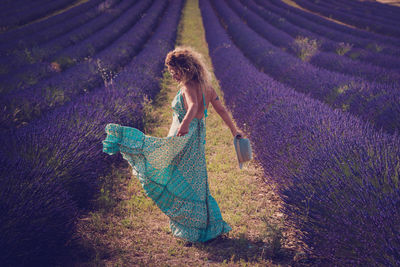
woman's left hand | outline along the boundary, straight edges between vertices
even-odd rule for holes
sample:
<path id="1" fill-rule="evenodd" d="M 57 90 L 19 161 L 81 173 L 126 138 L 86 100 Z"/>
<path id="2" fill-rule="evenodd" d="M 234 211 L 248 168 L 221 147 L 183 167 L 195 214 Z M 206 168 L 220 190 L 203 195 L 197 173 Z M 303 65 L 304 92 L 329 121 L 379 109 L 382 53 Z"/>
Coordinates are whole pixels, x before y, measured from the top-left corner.
<path id="1" fill-rule="evenodd" d="M 189 131 L 189 127 L 184 124 L 181 124 L 178 130 L 177 135 L 178 136 L 182 136 L 186 135 Z"/>

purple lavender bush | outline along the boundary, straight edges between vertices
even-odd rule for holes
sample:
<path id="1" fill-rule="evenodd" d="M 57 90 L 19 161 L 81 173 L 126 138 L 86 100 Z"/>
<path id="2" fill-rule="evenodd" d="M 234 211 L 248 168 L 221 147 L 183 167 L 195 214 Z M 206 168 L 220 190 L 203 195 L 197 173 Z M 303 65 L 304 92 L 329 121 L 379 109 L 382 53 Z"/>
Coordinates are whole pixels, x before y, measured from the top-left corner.
<path id="1" fill-rule="evenodd" d="M 293 214 L 298 218 L 307 218 L 308 222 L 304 226 L 304 231 L 310 231 L 314 234 L 306 237 L 306 242 L 312 247 L 317 247 L 321 255 L 325 250 L 325 257 L 342 265 L 375 266 L 398 266 L 400 262 L 400 227 L 398 223 L 400 219 L 400 191 L 395 174 L 399 172 L 399 141 L 395 142 L 386 136 L 380 136 L 379 142 L 374 146 L 374 157 L 370 153 L 371 142 L 367 139 L 335 141 L 318 151 L 313 159 L 309 160 L 309 165 L 303 173 L 294 177 L 294 185 L 283 192 L 288 202 L 286 213 Z M 398 147 L 388 147 L 388 145 L 395 145 Z M 312 190 L 313 197 L 309 197 Z"/>
<path id="2" fill-rule="evenodd" d="M 94 59 L 82 62 L 34 86 L 25 89 L 21 91 L 9 94 L 0 98 L 0 103 L 4 110 L 0 117 L 0 129 L 14 127 L 26 123 L 37 117 L 43 115 L 46 111 L 70 101 L 75 97 L 101 85 L 102 81 L 102 70 L 104 69 L 113 73 L 118 73 L 129 61 L 134 56 L 141 50 L 147 39 L 151 36 L 151 32 L 159 23 L 158 17 L 162 15 L 166 8 L 167 2 L 163 0 L 156 0 L 145 15 L 128 31 L 109 47 L 96 54 Z"/>
<path id="3" fill-rule="evenodd" d="M 100 3 L 112 2 L 108 0 L 92 0 L 85 2 L 57 15 L 55 15 L 47 19 L 32 23 L 22 27 L 2 33 L 0 35 L 0 51 L 4 50 L 4 44 L 8 43 L 6 44 L 17 46 L 22 43 L 27 39 L 31 39 L 34 37 L 29 33 L 35 32 L 35 39 L 39 34 L 41 39 L 40 39 L 43 43 L 45 37 L 47 34 L 43 36 L 41 33 L 51 28 L 60 30 L 61 29 L 66 29 L 68 24 L 71 29 L 89 20 L 94 17 L 96 13 L 99 9 Z"/>
<path id="4" fill-rule="evenodd" d="M 368 49 L 357 48 L 355 44 L 352 42 L 353 36 L 349 39 L 345 34 L 340 40 L 340 33 L 337 34 L 335 40 L 331 40 L 324 36 L 329 29 L 321 25 L 308 20 L 297 14 L 292 14 L 281 9 L 268 2 L 263 2 L 264 8 L 256 3 L 252 0 L 246 1 L 241 0 L 242 4 L 249 8 L 273 26 L 285 32 L 294 38 L 301 36 L 310 40 L 316 40 L 319 50 L 326 52 L 332 52 L 350 59 L 352 60 L 365 62 L 389 69 L 400 69 L 400 58 L 394 56 L 381 53 L 377 51 L 371 51 Z M 315 33 L 308 28 L 316 28 L 316 33 Z"/>
<path id="5" fill-rule="evenodd" d="M 134 25 L 144 14 L 151 4 L 151 1 L 141 1 L 140 3 L 129 8 L 114 21 L 104 28 L 98 31 L 83 41 L 68 47 L 57 53 L 57 49 L 45 49 L 49 52 L 42 58 L 43 62 L 27 65 L 13 71 L 13 74 L 6 74 L 7 78 L 7 82 L 3 83 L 1 89 L 2 93 L 9 92 L 10 90 L 17 91 L 32 85 L 47 77 L 59 73 L 49 66 L 57 66 L 58 71 L 64 71 L 68 68 L 93 56 L 110 45 Z"/>
<path id="6" fill-rule="evenodd" d="M 355 8 L 358 10 L 363 11 L 363 13 L 370 14 L 374 14 L 377 16 L 392 20 L 398 22 L 400 22 L 400 18 L 398 16 L 398 12 L 400 12 L 400 7 L 386 4 L 378 2 L 363 2 L 355 1 L 337 0 L 339 1 L 335 1 L 335 3 L 342 4 L 347 7 Z"/>
<path id="7" fill-rule="evenodd" d="M 54 38 L 63 33 L 63 29 L 66 32 L 86 22 L 100 14 L 99 6 L 104 5 L 105 1 L 111 4 L 111 0 L 90 0 L 46 19 L 40 20 L 36 22 L 30 23 L 21 27 L 1 33 L 0 50 L 3 53 L 7 54 L 12 51 L 18 49 L 31 47 L 40 43 L 47 41 L 51 38 Z M 33 36 L 28 34 L 33 32 L 37 33 Z M 67 22 L 72 25 L 69 27 L 67 26 Z M 50 34 L 46 34 L 47 31 Z"/>
<path id="8" fill-rule="evenodd" d="M 226 103 L 239 127 L 249 135 L 255 154 L 255 159 L 261 163 L 267 177 L 278 184 L 278 190 L 284 202 L 283 212 L 287 214 L 289 220 L 297 225 L 303 231 L 308 250 L 320 266 L 345 266 L 349 265 L 368 266 L 382 265 L 387 266 L 397 266 L 400 262 L 398 251 L 400 251 L 400 213 L 398 207 L 400 200 L 398 177 L 400 165 L 400 136 L 374 130 L 368 122 L 364 122 L 350 114 L 335 110 L 320 102 L 277 82 L 255 68 L 234 44 L 221 25 L 209 1 L 200 2 L 207 40 L 216 76 L 224 93 Z"/>
<path id="9" fill-rule="evenodd" d="M 400 26 L 400 22 L 399 18 L 393 17 L 391 16 L 391 12 L 382 8 L 378 9 L 369 9 L 364 5 L 355 5 L 350 1 L 345 2 L 341 1 L 326 0 L 320 4 L 328 8 L 332 8 L 341 12 L 346 12 L 350 13 L 355 16 L 370 20 L 375 20 L 381 23 L 386 24 L 390 24 L 396 27 Z"/>
<path id="10" fill-rule="evenodd" d="M 91 12 L 85 14 L 83 23 L 76 23 L 81 20 L 72 17 L 73 22 L 68 20 L 61 24 L 56 25 L 34 35 L 29 35 L 25 39 L 19 40 L 18 44 L 11 42 L 0 45 L 0 51 L 5 54 L 0 58 L 0 67 L 2 70 L 2 78 L 6 78 L 8 75 L 12 75 L 17 71 L 21 72 L 25 67 L 35 63 L 40 64 L 51 65 L 49 61 L 53 56 L 67 47 L 76 44 L 89 37 L 93 34 L 102 29 L 118 18 L 118 16 L 133 4 L 131 1 L 124 1 L 118 4 L 115 1 L 109 4 L 100 4 Z"/>
<path id="11" fill-rule="evenodd" d="M 298 5 L 307 9 L 324 15 L 335 19 L 339 21 L 344 22 L 357 27 L 364 30 L 370 31 L 384 35 L 393 36 L 391 37 L 400 38 L 400 29 L 393 26 L 389 23 L 382 23 L 376 20 L 372 19 L 366 19 L 359 16 L 355 16 L 346 12 L 346 13 L 342 11 L 322 6 L 323 5 L 314 4 L 307 0 L 294 0 Z"/>
<path id="12" fill-rule="evenodd" d="M 76 205 L 68 194 L 58 181 L 54 179 L 53 172 L 44 166 L 33 165 L 33 163 L 22 158 L 13 162 L 1 160 L 0 181 L 0 231 L 1 235 L 0 244 L 0 248 L 2 252 L 0 258 L 3 266 L 43 266 L 54 261 L 54 257 L 60 253 L 59 249 L 70 237 L 73 233 L 77 214 L 77 210 Z M 2 154 L 0 159 L 4 159 Z"/>
<path id="13" fill-rule="evenodd" d="M 14 12 L 15 12 L 25 4 L 29 4 L 30 1 L 26 0 L 4 0 L 2 2 L 2 8 L 0 11 L 0 15 L 2 16 L 6 16 Z"/>
<path id="14" fill-rule="evenodd" d="M 298 57 L 304 61 L 308 61 L 313 65 L 317 67 L 354 76 L 358 76 L 367 80 L 385 83 L 386 82 L 397 84 L 397 88 L 400 83 L 400 74 L 398 71 L 394 71 L 372 65 L 373 64 L 357 62 L 332 52 L 326 52 L 320 51 L 318 43 L 302 36 L 298 36 L 294 38 L 265 21 L 256 14 L 249 10 L 239 3 L 239 0 L 231 0 L 227 1 L 230 6 L 236 13 L 249 27 L 260 35 L 273 45 L 289 53 Z"/>
<path id="15" fill-rule="evenodd" d="M 4 3 L 3 5 L 4 0 L 2 3 L 2 7 L 7 8 L 7 10 L 2 10 L 2 16 L 0 20 L 0 24 L 2 29 L 5 30 L 9 30 L 11 24 L 9 20 L 8 22 L 8 18 L 21 14 L 35 8 L 35 5 L 39 4 L 40 5 L 46 5 L 51 0 L 41 0 L 35 1 L 35 3 L 31 1 L 19 1 L 17 0 L 12 3 Z"/>
<path id="16" fill-rule="evenodd" d="M 262 71 L 266 73 L 278 81 L 288 85 L 292 87 L 300 92 L 309 94 L 315 98 L 323 101 L 335 108 L 341 109 L 357 115 L 366 121 L 371 121 L 378 130 L 382 128 L 391 133 L 399 130 L 400 126 L 400 92 L 396 84 L 383 84 L 372 82 L 368 82 L 359 78 L 333 72 L 318 68 L 287 53 L 277 48 L 251 30 L 248 26 L 241 22 L 239 17 L 222 1 L 212 1 L 221 21 L 234 42 L 255 65 Z"/>
<path id="17" fill-rule="evenodd" d="M 0 23 L 0 27 L 6 27 L 11 28 L 29 23 L 30 22 L 41 18 L 52 12 L 62 9 L 70 5 L 70 0 L 38 0 L 40 1 L 35 1 L 35 5 L 31 5 L 20 11 L 1 18 Z"/>
<path id="18" fill-rule="evenodd" d="M 154 97 L 158 91 L 166 54 L 174 47 L 177 28 L 183 4 L 182 1 L 165 1 L 167 7 L 152 35 L 140 53 L 106 86 L 98 87 L 89 94 L 82 95 L 73 101 L 46 113 L 43 117 L 34 120 L 27 126 L 1 133 L 0 163 L 7 163 L 7 168 L 0 173 L 0 191 L 1 199 L 0 208 L 9 212 L 4 214 L 5 219 L 0 220 L 0 247 L 8 252 L 0 254 L 0 261 L 16 265 L 23 265 L 27 263 L 37 263 L 41 265 L 55 265 L 51 252 L 63 251 L 64 245 L 71 237 L 68 229 L 73 228 L 76 214 L 68 211 L 77 209 L 79 214 L 90 208 L 89 201 L 99 193 L 99 177 L 109 172 L 112 164 L 119 164 L 123 162 L 121 157 L 111 157 L 102 152 L 102 142 L 105 134 L 104 129 L 108 123 L 113 122 L 143 129 L 143 105 L 147 103 L 145 99 Z M 19 240 L 19 229 L 29 221 L 29 233 Z M 47 200 L 46 194 L 52 196 L 55 201 L 49 205 L 42 205 L 41 199 Z M 21 195 L 22 199 L 16 198 L 20 193 L 20 185 L 33 190 Z M 13 186 L 3 187 L 11 178 Z M 36 201 L 37 205 L 20 206 Z M 69 203 L 73 204 L 74 209 L 67 209 Z M 35 246 L 42 241 L 46 242 L 41 246 Z M 37 211 L 33 213 L 32 207 L 37 207 Z M 45 251 L 47 244 L 52 248 Z M 22 164 L 12 164 L 21 160 Z M 10 231 L 6 235 L 3 230 Z M 14 250 L 6 250 L 9 246 Z M 35 181 L 43 182 L 36 185 Z M 45 184 L 49 185 L 47 190 Z"/>
<path id="19" fill-rule="evenodd" d="M 319 16 L 288 5 L 282 1 L 278 0 L 263 1 L 259 0 L 254 0 L 258 4 L 269 9 L 273 6 L 277 7 L 280 12 L 284 12 L 286 14 L 298 14 L 302 18 L 314 23 L 309 25 L 307 29 L 314 31 L 318 31 L 318 33 L 331 39 L 334 41 L 337 37 L 339 41 L 345 36 L 347 41 L 353 43 L 361 48 L 366 48 L 375 51 L 389 54 L 399 56 L 399 47 L 400 43 L 399 39 L 387 36 L 377 34 L 339 24 L 323 18 Z M 320 25 L 323 26 L 322 28 L 310 26 Z"/>

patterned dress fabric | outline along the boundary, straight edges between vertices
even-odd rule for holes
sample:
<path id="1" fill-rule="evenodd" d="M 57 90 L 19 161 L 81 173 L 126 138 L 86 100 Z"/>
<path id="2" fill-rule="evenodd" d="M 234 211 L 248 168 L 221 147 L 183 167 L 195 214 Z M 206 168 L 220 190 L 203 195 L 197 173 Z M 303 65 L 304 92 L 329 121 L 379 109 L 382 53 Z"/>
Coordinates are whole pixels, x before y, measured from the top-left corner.
<path id="1" fill-rule="evenodd" d="M 179 126 L 186 113 L 180 89 L 172 102 L 173 120 L 168 136 L 164 138 L 148 136 L 136 128 L 123 126 L 116 124 L 107 124 L 106 129 L 107 136 L 103 143 L 103 151 L 111 155 L 120 152 L 133 168 L 133 172 L 138 178 L 147 194 L 170 219 L 170 227 L 173 235 L 191 242 L 205 242 L 231 230 L 231 228 L 222 218 L 218 204 L 209 192 L 205 155 L 205 118 L 194 118 L 189 125 L 189 132 L 183 136 L 176 136 Z"/>

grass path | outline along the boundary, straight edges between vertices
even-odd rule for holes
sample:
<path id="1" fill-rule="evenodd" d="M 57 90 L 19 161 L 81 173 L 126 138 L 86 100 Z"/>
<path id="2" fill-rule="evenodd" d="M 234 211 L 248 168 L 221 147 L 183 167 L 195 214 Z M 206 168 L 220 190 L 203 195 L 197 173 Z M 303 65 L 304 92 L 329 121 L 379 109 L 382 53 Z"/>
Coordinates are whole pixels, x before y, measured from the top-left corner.
<path id="1" fill-rule="evenodd" d="M 327 20 L 329 20 L 336 23 L 349 27 L 355 29 L 359 29 L 354 26 L 349 24 L 347 24 L 345 23 L 326 16 L 317 12 L 312 11 L 303 7 L 302 7 L 295 2 L 296 1 L 290 0 L 281 0 L 286 4 L 291 6 L 302 10 L 303 11 L 308 12 L 321 17 Z"/>
<path id="2" fill-rule="evenodd" d="M 172 236 L 169 229 L 169 220 L 146 195 L 137 178 L 130 173 L 131 169 L 126 162 L 122 167 L 115 168 L 111 175 L 103 177 L 105 184 L 97 203 L 98 210 L 89 214 L 80 220 L 76 239 L 82 248 L 75 255 L 73 266 L 292 266 L 301 264 L 302 245 L 295 230 L 285 224 L 285 216 L 279 210 L 281 202 L 273 187 L 263 182 L 263 171 L 255 161 L 248 163 L 241 170 L 239 169 L 229 129 L 211 106 L 207 120 L 207 129 L 206 158 L 210 190 L 220 207 L 223 218 L 234 228 L 225 239 L 207 244 L 196 244 L 186 247 L 182 241 Z M 165 72 L 161 91 L 152 105 L 148 105 L 145 134 L 162 137 L 167 135 L 172 119 L 171 102 L 177 91 L 177 84 Z M 188 0 L 184 8 L 179 30 L 177 45 L 189 45 L 207 57 L 206 61 L 211 65 L 203 27 L 197 0 Z M 214 77 L 214 85 L 219 95 L 223 95 Z"/>
<path id="3" fill-rule="evenodd" d="M 400 7 L 400 0 L 376 0 L 379 2 L 384 4 L 396 6 Z"/>

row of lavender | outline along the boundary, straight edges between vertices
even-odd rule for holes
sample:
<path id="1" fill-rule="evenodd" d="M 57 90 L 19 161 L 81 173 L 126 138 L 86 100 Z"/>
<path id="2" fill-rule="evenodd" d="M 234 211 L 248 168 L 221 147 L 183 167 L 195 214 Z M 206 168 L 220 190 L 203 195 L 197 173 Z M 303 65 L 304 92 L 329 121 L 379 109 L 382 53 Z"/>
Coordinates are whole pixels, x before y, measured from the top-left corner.
<path id="1" fill-rule="evenodd" d="M 349 42 L 353 43 L 361 48 L 368 48 L 382 53 L 395 54 L 399 55 L 398 52 L 400 43 L 399 39 L 350 27 L 328 20 L 322 17 L 291 6 L 280 0 L 268 0 L 270 1 L 255 0 L 258 4 L 263 5 L 273 6 L 279 10 L 283 10 L 288 15 L 294 15 L 296 14 L 308 21 L 315 23 L 322 26 L 322 28 L 314 27 L 311 29 L 320 35 L 330 38 L 337 38 L 338 41 L 343 41 L 343 37 Z M 296 23 L 301 23 L 301 21 L 297 21 Z M 288 17 L 288 21 L 292 19 Z M 309 29 L 309 25 L 305 28 Z"/>
<path id="2" fill-rule="evenodd" d="M 52 16 L 46 19 L 39 21 L 35 23 L 31 23 L 22 27 L 12 30 L 10 30 L 1 34 L 0 43 L 0 52 L 2 49 L 2 45 L 5 43 L 19 44 L 19 40 L 26 38 L 26 35 L 34 32 L 37 34 L 42 30 L 46 28 L 54 26 L 73 17 L 78 18 L 80 17 L 78 15 L 86 12 L 90 9 L 102 2 L 104 0 L 90 0 L 85 3 L 78 5 L 67 10 L 56 16 Z M 8 10 L 8 8 L 4 6 L 4 11 Z M 17 1 L 12 2 L 16 3 Z"/>
<path id="3" fill-rule="evenodd" d="M 372 14 L 377 14 L 380 16 L 388 16 L 392 19 L 399 21 L 400 19 L 398 16 L 398 12 L 400 12 L 400 7 L 398 6 L 389 5 L 378 1 L 374 1 L 370 2 L 366 1 L 350 0 L 352 1 L 342 0 L 337 0 L 336 3 L 345 4 L 345 6 L 349 7 L 350 6 L 357 9 L 361 10 L 365 13 Z"/>
<path id="4" fill-rule="evenodd" d="M 266 20 L 253 11 L 246 9 L 244 5 L 240 4 L 239 0 L 231 0 L 227 2 L 239 17 L 247 23 L 248 26 L 273 45 L 283 50 L 288 53 L 298 57 L 304 61 L 308 61 L 314 66 L 336 72 L 347 74 L 353 76 L 358 76 L 370 81 L 386 83 L 393 83 L 396 87 L 400 87 L 400 74 L 398 70 L 389 70 L 383 67 L 379 67 L 366 62 L 361 62 L 341 55 L 335 51 L 320 51 L 317 43 L 306 39 L 301 35 L 296 35 L 295 38 L 278 28 L 269 23 L 270 17 Z M 266 10 L 255 4 L 251 1 L 242 1 L 250 5 L 266 16 Z M 396 63 L 400 65 L 400 58 L 395 58 Z M 340 44 L 336 43 L 333 47 L 337 50 Z M 294 25 L 287 25 L 287 28 L 293 28 Z M 375 57 L 380 58 L 380 55 L 375 54 Z M 283 19 L 279 16 L 278 20 Z M 270 11 L 267 15 L 271 15 Z"/>
<path id="5" fill-rule="evenodd" d="M 308 0 L 295 0 L 296 3 L 302 7 L 321 14 L 328 17 L 353 25 L 359 28 L 394 37 L 400 38 L 400 30 L 397 23 L 389 22 L 383 22 L 373 18 L 363 18 L 354 14 L 350 14 L 346 11 L 334 8 L 315 2 Z"/>
<path id="6" fill-rule="evenodd" d="M 15 11 L 0 17 L 0 28 L 7 29 L 25 24 L 45 16 L 50 13 L 64 8 L 71 4 L 70 0 L 41 0 L 37 1 L 34 1 L 30 3 L 22 3 L 24 4 L 19 3 L 18 6 L 19 7 L 23 6 L 24 8 Z"/>
<path id="7" fill-rule="evenodd" d="M 54 38 L 63 33 L 71 30 L 95 17 L 103 12 L 114 4 L 118 3 L 118 1 L 106 0 L 92 0 L 76 6 L 56 16 L 30 24 L 24 26 L 19 28 L 2 33 L 0 40 L 0 52 L 7 54 L 17 49 L 33 47 L 36 44 L 44 42 L 52 38 Z M 30 34 L 34 32 L 34 35 Z"/>
<path id="8" fill-rule="evenodd" d="M 376 6 L 372 8 L 367 5 L 357 4 L 356 2 L 339 0 L 327 0 L 318 3 L 330 8 L 334 8 L 332 9 L 338 10 L 342 12 L 348 12 L 359 17 L 371 20 L 376 20 L 386 24 L 388 23 L 392 24 L 396 26 L 400 26 L 400 19 L 398 16 L 399 13 L 396 14 L 396 12 L 400 12 L 400 8 L 387 8 L 391 6 L 382 5 L 379 7 Z"/>
<path id="9" fill-rule="evenodd" d="M 44 4 L 50 0 L 38 0 L 37 3 L 33 3 L 32 1 L 24 0 L 16 0 L 12 1 L 8 0 L 4 0 L 3 2 L 2 0 L 2 8 L 4 5 L 4 9 L 1 10 L 1 14 L 2 16 L 6 16 L 17 13 L 23 13 L 23 11 L 34 7 L 35 4 L 40 4 Z"/>
<path id="10" fill-rule="evenodd" d="M 68 34 L 64 35 L 49 43 L 39 46 L 37 51 L 40 51 L 40 62 L 27 65 L 26 64 L 18 69 L 17 60 L 13 60 L 14 64 L 8 64 L 9 73 L 2 75 L 5 79 L 1 89 L 3 94 L 13 89 L 13 93 L 18 92 L 22 89 L 33 85 L 37 83 L 42 86 L 40 81 L 49 76 L 56 76 L 57 72 L 64 71 L 69 68 L 80 63 L 86 59 L 93 57 L 93 55 L 107 48 L 110 44 L 114 43 L 113 47 L 124 41 L 120 38 L 140 19 L 151 4 L 150 0 L 134 4 L 130 1 L 125 1 L 116 7 L 116 11 L 111 16 L 114 21 L 109 21 L 109 16 L 105 15 L 93 21 L 100 22 L 107 26 L 96 31 L 96 28 L 90 27 L 89 37 L 78 42 L 77 33 Z M 79 27 L 80 31 L 88 27 Z M 84 36 L 79 35 L 81 39 Z M 52 68 L 48 66 L 55 66 Z"/>
<path id="11" fill-rule="evenodd" d="M 126 27 L 130 27 L 110 45 L 102 50 L 99 44 L 99 51 L 92 55 L 95 59 L 78 62 L 76 64 L 62 72 L 56 74 L 30 87 L 1 96 L 0 103 L 4 108 L 4 112 L 0 116 L 0 127 L 1 129 L 17 126 L 23 123 L 27 123 L 33 119 L 40 116 L 48 110 L 73 99 L 75 96 L 90 90 L 101 84 L 102 78 L 99 74 L 99 70 L 106 68 L 116 74 L 141 48 L 157 22 L 160 14 L 166 7 L 165 3 L 160 5 L 160 0 L 152 1 L 141 1 L 141 2 L 128 9 L 127 13 L 115 20 Z M 106 34 L 120 28 L 113 24 L 112 27 L 107 27 L 102 31 L 90 36 L 86 41 L 64 50 L 66 54 L 79 57 L 87 52 L 87 46 L 92 47 L 96 47 L 95 43 L 100 44 L 104 43 L 100 41 L 103 35 L 106 45 L 110 34 Z M 146 14 L 143 12 L 149 7 Z M 137 23 L 132 26 L 137 20 Z M 127 19 L 129 23 L 125 22 Z"/>
<path id="12" fill-rule="evenodd" d="M 288 10 L 275 5 L 271 2 L 265 2 L 256 0 L 257 4 L 253 0 L 249 1 L 242 1 L 242 3 L 265 20 L 266 22 L 296 39 L 313 41 L 319 51 L 335 53 L 355 61 L 359 61 L 389 69 L 400 70 L 400 57 L 389 54 L 380 52 L 375 49 L 370 50 L 371 48 L 386 45 L 377 43 L 371 36 L 371 39 L 360 39 L 352 35 L 337 31 L 321 24 L 308 19 L 300 14 L 292 13 Z M 396 54 L 400 54 L 400 49 Z"/>
<path id="13" fill-rule="evenodd" d="M 129 10 L 134 17 L 131 19 L 132 23 L 125 18 L 122 25 L 113 30 L 109 25 L 115 26 L 118 21 L 118 16 L 122 14 L 129 9 L 134 9 L 132 1 L 125 1 L 117 5 L 109 7 L 100 12 L 97 8 L 89 10 L 83 18 L 85 23 L 76 24 L 74 21 L 79 21 L 74 17 L 64 23 L 57 24 L 58 33 L 66 33 L 61 35 L 55 35 L 51 34 L 54 28 L 47 28 L 39 34 L 33 36 L 25 41 L 22 47 L 14 50 L 5 52 L 6 56 L 1 58 L 0 62 L 3 72 L 0 77 L 4 80 L 1 89 L 1 94 L 13 90 L 17 90 L 36 83 L 40 80 L 40 78 L 51 71 L 50 64 L 59 64 L 58 68 L 62 69 L 80 60 L 63 51 L 68 47 L 74 51 L 79 51 L 83 54 L 89 55 L 108 43 L 120 36 L 132 24 L 136 21 L 141 14 L 132 14 L 133 11 L 139 12 L 141 7 L 135 8 L 138 10 Z M 96 39 L 92 40 L 92 36 L 101 33 L 110 36 L 98 44 L 95 44 Z M 44 36 L 52 37 L 47 42 L 45 37 L 38 43 L 31 47 L 29 42 L 36 42 L 36 39 Z M 69 28 L 74 24 L 76 28 Z M 88 22 L 86 20 L 92 17 Z M 43 72 L 45 74 L 39 75 Z"/>
<path id="14" fill-rule="evenodd" d="M 314 66 L 307 61 L 303 61 L 275 46 L 251 29 L 247 24 L 243 23 L 237 14 L 223 1 L 215 1 L 215 7 L 223 24 L 235 43 L 244 53 L 259 69 L 278 81 L 288 85 L 301 92 L 309 94 L 313 97 L 327 103 L 333 107 L 351 112 L 366 121 L 372 122 L 376 129 L 382 128 L 391 133 L 400 130 L 400 91 L 398 87 L 398 79 L 389 83 L 380 83 L 367 81 L 361 78 L 331 71 Z M 252 23 L 253 26 L 257 26 L 257 23 Z M 273 35 L 268 37 L 273 39 Z"/>
<path id="15" fill-rule="evenodd" d="M 395 266 L 400 264 L 400 212 L 398 208 L 400 201 L 399 177 L 400 139 L 398 135 L 389 135 L 382 132 L 374 131 L 370 125 L 349 114 L 333 110 L 326 105 L 277 82 L 255 68 L 235 45 L 221 25 L 214 10 L 209 1 L 200 1 L 206 36 L 215 72 L 225 96 L 226 102 L 239 126 L 248 134 L 253 144 L 256 159 L 261 163 L 267 176 L 279 184 L 280 193 L 285 203 L 284 210 L 290 220 L 298 225 L 304 232 L 304 239 L 311 251 L 324 265 Z"/>
<path id="16" fill-rule="evenodd" d="M 120 162 L 103 154 L 101 141 L 104 137 L 104 130 L 107 123 L 114 122 L 143 129 L 143 105 L 148 98 L 153 98 L 159 90 L 159 85 L 166 55 L 173 47 L 183 1 L 157 1 L 156 5 L 160 7 L 168 5 L 164 12 L 158 14 L 159 20 L 153 34 L 139 54 L 130 61 L 108 87 L 101 86 L 65 105 L 49 112 L 28 126 L 3 132 L 1 138 L 0 162 L 2 166 L 0 177 L 1 214 L 0 223 L 0 248 L 2 252 L 0 258 L 3 264 L 25 265 L 47 264 L 62 251 L 66 241 L 70 239 L 77 217 L 99 190 L 99 176 L 107 173 L 113 163 Z M 149 10 L 149 16 L 157 10 Z"/>

